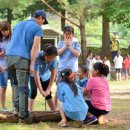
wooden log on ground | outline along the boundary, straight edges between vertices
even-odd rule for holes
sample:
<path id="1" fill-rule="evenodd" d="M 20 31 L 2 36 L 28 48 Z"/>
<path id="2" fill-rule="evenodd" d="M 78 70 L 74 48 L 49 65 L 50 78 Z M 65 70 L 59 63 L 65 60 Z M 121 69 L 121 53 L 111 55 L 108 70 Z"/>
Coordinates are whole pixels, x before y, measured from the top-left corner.
<path id="1" fill-rule="evenodd" d="M 42 122 L 49 122 L 49 121 L 53 122 L 57 122 L 61 120 L 61 117 L 59 111 L 52 112 L 48 111 L 35 111 L 31 113 L 33 118 L 33 122 L 35 123 Z M 12 122 L 17 123 L 18 121 L 18 116 L 14 116 L 14 114 L 10 112 L 5 112 L 7 113 L 0 112 L 0 122 L 10 122 L 14 123 Z"/>

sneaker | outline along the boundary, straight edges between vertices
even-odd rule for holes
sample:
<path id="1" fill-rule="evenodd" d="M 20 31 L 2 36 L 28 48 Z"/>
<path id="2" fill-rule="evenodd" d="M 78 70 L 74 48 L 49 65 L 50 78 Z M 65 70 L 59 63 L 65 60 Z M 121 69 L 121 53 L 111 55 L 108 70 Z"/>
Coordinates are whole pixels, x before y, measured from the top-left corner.
<path id="1" fill-rule="evenodd" d="M 11 112 L 15 115 L 13 116 L 18 116 L 19 114 L 20 113 L 16 110 L 14 110 Z"/>
<path id="2" fill-rule="evenodd" d="M 31 114 L 29 114 L 29 116 L 23 119 L 21 118 L 19 118 L 19 124 L 32 124 L 33 122 L 33 118 Z"/>
<path id="3" fill-rule="evenodd" d="M 4 113 L 8 112 L 7 108 L 3 108 L 1 111 Z"/>
<path id="4" fill-rule="evenodd" d="M 96 117 L 94 116 L 90 117 L 86 117 L 83 123 L 87 125 L 90 125 L 98 121 Z"/>

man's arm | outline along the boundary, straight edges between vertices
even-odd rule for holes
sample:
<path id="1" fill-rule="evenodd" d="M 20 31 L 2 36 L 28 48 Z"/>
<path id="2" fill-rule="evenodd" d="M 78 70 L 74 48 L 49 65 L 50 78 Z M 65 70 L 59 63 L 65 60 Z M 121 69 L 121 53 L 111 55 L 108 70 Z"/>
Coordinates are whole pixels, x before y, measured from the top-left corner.
<path id="1" fill-rule="evenodd" d="M 0 53 L 0 57 L 3 57 L 5 55 L 5 51 L 1 51 Z"/>
<path id="2" fill-rule="evenodd" d="M 33 73 L 34 71 L 34 65 L 37 54 L 39 50 L 39 46 L 41 42 L 41 37 L 37 36 L 35 36 L 34 39 L 33 48 L 32 46 L 31 53 L 31 58 L 30 69 L 30 73 Z"/>

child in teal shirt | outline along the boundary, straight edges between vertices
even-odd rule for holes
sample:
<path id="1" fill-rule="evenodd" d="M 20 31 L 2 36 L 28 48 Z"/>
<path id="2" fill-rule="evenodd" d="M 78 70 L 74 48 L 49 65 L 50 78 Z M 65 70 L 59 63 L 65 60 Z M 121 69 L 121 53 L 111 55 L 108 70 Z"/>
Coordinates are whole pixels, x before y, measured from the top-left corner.
<path id="1" fill-rule="evenodd" d="M 66 126 L 67 124 L 67 117 L 71 119 L 71 120 L 78 121 L 83 121 L 85 118 L 88 111 L 88 106 L 86 105 L 79 85 L 74 83 L 74 73 L 73 75 L 72 70 L 68 69 L 65 69 L 61 71 L 61 76 L 62 80 L 58 85 L 58 89 L 57 93 L 59 108 L 62 119 L 60 123 L 58 123 L 62 126 Z"/>

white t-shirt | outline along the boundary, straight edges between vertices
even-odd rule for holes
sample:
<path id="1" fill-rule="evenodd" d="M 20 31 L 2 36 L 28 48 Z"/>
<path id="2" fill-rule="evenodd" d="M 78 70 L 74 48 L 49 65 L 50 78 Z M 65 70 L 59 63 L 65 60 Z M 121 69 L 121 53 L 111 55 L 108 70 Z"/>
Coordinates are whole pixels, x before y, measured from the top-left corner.
<path id="1" fill-rule="evenodd" d="M 115 57 L 113 61 L 114 61 L 115 67 L 115 68 L 119 69 L 122 68 L 123 58 L 120 54 L 118 57 L 116 55 Z"/>
<path id="2" fill-rule="evenodd" d="M 111 67 L 111 66 L 110 62 L 111 61 L 107 60 L 103 63 L 109 67 L 109 71 Z"/>

